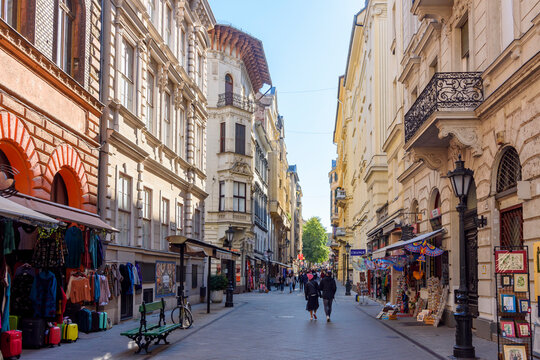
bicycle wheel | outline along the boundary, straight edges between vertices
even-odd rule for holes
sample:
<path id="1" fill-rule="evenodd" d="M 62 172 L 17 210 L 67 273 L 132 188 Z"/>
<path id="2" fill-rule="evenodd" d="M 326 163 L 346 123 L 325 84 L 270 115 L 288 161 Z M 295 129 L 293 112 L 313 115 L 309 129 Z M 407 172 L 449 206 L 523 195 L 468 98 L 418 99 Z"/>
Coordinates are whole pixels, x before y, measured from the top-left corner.
<path id="1" fill-rule="evenodd" d="M 171 312 L 171 321 L 175 324 L 181 323 L 180 322 L 180 307 L 176 306 Z"/>
<path id="2" fill-rule="evenodd" d="M 187 307 L 186 306 L 182 309 L 185 311 L 179 313 L 182 314 L 183 314 L 182 324 L 183 329 L 189 329 L 193 324 L 193 318 L 191 310 Z"/>

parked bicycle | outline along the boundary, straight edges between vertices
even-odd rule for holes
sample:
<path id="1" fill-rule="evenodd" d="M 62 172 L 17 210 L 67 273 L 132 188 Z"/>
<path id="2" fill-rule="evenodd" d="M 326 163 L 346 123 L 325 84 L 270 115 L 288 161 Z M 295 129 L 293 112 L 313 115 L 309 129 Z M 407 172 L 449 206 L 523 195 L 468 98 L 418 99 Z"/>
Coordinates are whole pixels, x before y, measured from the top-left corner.
<path id="1" fill-rule="evenodd" d="M 182 329 L 187 329 L 191 327 L 193 323 L 193 317 L 191 309 L 191 305 L 187 299 L 187 297 L 183 295 L 179 295 L 177 298 L 177 306 L 172 310 L 171 315 L 171 321 L 176 324 L 182 324 Z"/>

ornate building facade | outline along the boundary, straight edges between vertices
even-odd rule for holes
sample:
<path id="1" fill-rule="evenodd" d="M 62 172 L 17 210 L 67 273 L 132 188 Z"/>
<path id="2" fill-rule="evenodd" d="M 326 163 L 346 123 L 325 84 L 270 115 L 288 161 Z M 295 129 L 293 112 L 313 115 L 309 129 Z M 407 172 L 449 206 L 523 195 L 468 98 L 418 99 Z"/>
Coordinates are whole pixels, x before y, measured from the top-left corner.
<path id="1" fill-rule="evenodd" d="M 107 310 L 114 321 L 132 316 L 134 308 L 143 301 L 152 301 L 154 297 L 156 261 L 175 262 L 179 256 L 169 251 L 167 236 L 177 234 L 200 240 L 204 239 L 204 222 L 206 191 L 205 153 L 207 125 L 207 87 L 206 54 L 210 44 L 208 32 L 216 22 L 207 1 L 176 1 L 146 0 L 142 2 L 128 1 L 104 1 L 102 100 L 105 106 L 101 123 L 100 214 L 105 221 L 111 223 L 120 231 L 107 247 L 107 262 L 139 264 L 142 270 L 142 291 L 131 296 L 126 295 L 110 304 Z M 202 260 L 193 258 L 187 261 L 185 276 L 187 293 L 193 303 L 198 301 L 199 288 L 204 282 Z M 166 299 L 168 308 L 177 302 L 170 293 Z"/>

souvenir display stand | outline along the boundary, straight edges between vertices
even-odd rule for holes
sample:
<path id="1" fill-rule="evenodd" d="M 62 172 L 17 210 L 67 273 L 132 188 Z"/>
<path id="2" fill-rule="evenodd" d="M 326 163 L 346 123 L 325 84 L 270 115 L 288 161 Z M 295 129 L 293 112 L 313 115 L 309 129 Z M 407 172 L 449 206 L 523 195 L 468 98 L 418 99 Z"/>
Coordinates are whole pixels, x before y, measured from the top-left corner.
<path id="1" fill-rule="evenodd" d="M 497 326 L 498 352 L 500 360 L 527 359 L 532 360 L 532 339 L 529 273 L 528 264 L 528 246 L 510 247 L 495 246 L 494 250 L 495 260 L 495 281 L 497 308 Z"/>

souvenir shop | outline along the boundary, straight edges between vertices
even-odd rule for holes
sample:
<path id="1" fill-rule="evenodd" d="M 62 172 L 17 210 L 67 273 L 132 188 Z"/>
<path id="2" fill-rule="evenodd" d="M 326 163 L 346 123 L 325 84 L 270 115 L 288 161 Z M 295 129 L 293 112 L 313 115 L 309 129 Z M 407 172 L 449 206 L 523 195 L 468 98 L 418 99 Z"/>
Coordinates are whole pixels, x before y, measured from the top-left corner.
<path id="1" fill-rule="evenodd" d="M 385 304 L 390 303 L 397 313 L 407 316 L 412 316 L 427 324 L 438 323 L 447 300 L 448 292 L 448 253 L 441 248 L 443 231 L 440 229 L 435 231 L 417 236 L 409 240 L 403 240 L 374 251 L 371 259 L 365 259 L 365 267 L 367 271 L 369 282 L 368 286 L 372 297 L 382 300 Z"/>
<path id="2" fill-rule="evenodd" d="M 76 341 L 79 332 L 103 331 L 110 327 L 106 312 L 100 311 L 121 286 L 121 275 L 106 269 L 104 255 L 104 240 L 108 232 L 116 231 L 93 214 L 64 208 L 53 209 L 49 213 L 60 221 L 25 206 L 25 199 L 19 197 L 5 198 L 0 196 L 0 250 L 0 269 L 2 281 L 0 292 L 2 299 L 1 317 L 2 333 L 9 331 L 22 339 L 22 345 L 26 348 L 38 348 L 48 345 L 58 345 L 61 340 Z M 42 203 L 53 208 L 51 203 Z"/>

